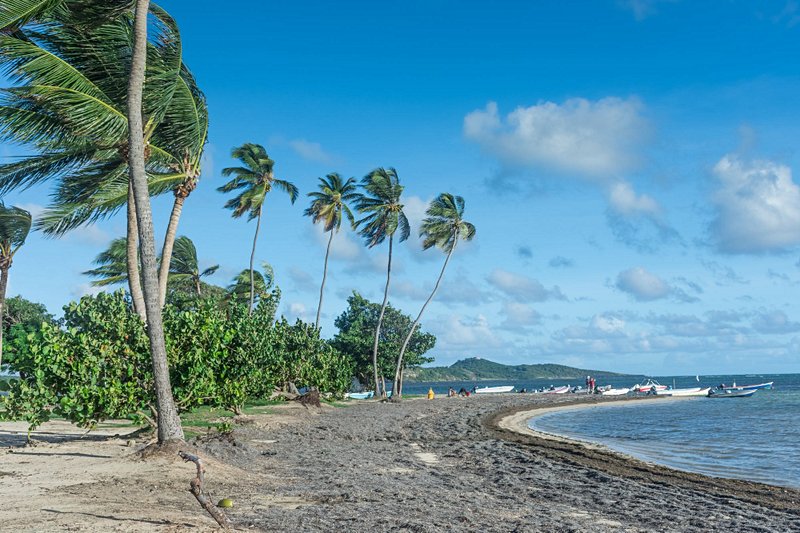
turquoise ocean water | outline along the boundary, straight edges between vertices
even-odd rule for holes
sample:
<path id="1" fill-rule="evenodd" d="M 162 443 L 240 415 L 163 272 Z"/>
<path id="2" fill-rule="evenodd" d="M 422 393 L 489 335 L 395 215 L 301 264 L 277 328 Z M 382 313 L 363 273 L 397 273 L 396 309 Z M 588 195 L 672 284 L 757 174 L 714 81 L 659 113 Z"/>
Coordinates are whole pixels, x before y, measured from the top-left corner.
<path id="1" fill-rule="evenodd" d="M 775 381 L 774 390 L 759 390 L 754 396 L 747 398 L 710 399 L 701 397 L 618 406 L 604 406 L 547 413 L 531 420 L 528 426 L 538 430 L 602 444 L 621 452 L 649 461 L 684 470 L 713 476 L 745 479 L 777 485 L 800 488 L 800 454 L 797 450 L 800 444 L 800 374 L 787 375 L 702 376 L 699 384 L 694 377 L 656 378 L 663 384 L 671 385 L 674 378 L 677 387 L 708 386 L 735 382 L 739 385 Z"/>

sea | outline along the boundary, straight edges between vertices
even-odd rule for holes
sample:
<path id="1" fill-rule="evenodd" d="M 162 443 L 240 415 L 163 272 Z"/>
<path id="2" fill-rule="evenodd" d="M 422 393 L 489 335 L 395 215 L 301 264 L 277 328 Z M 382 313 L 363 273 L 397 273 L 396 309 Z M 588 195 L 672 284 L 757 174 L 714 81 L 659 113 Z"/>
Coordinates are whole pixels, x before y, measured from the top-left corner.
<path id="1" fill-rule="evenodd" d="M 797 451 L 800 443 L 800 374 L 749 374 L 743 375 L 664 376 L 654 378 L 660 383 L 678 388 L 693 387 L 714 387 L 722 383 L 742 385 L 774 381 L 773 389 L 757 391 L 752 397 L 713 399 L 700 397 L 552 411 L 535 417 L 528 422 L 532 429 L 599 444 L 636 458 L 682 470 L 718 477 L 743 479 L 800 489 L 800 455 Z M 403 390 L 409 394 L 422 394 L 432 387 L 437 394 L 445 394 L 450 386 L 470 389 L 474 386 L 515 385 L 517 389 L 535 390 L 543 387 L 569 385 L 584 385 L 583 380 L 536 380 L 523 382 L 499 381 L 472 383 L 450 382 L 428 383 L 409 383 Z M 598 379 L 598 385 L 629 387 L 641 381 L 633 376 Z"/>

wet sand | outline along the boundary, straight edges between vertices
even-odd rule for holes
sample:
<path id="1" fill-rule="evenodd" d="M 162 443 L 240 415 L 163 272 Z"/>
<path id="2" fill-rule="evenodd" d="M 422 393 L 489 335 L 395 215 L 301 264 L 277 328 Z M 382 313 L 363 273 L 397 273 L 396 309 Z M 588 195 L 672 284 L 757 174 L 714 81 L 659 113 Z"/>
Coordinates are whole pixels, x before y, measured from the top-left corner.
<path id="1" fill-rule="evenodd" d="M 398 404 L 350 401 L 344 408 L 307 409 L 294 404 L 276 408 L 272 414 L 246 417 L 229 438 L 212 436 L 195 443 L 201 455 L 208 458 L 207 487 L 214 499 L 229 497 L 235 501 L 229 514 L 240 529 L 266 531 L 532 531 L 800 531 L 800 491 L 741 481 L 710 478 L 640 462 L 602 448 L 532 433 L 524 426 L 532 410 L 601 400 L 587 397 L 511 394 L 485 397 L 413 399 Z M 12 524 L 15 531 L 178 531 L 211 529 L 214 524 L 186 491 L 192 466 L 165 459 L 141 461 L 123 439 L 68 439 L 0 456 L 3 485 L 0 490 L 9 505 L 0 508 L 0 524 Z M 67 464 L 70 468 L 68 476 L 56 475 Z"/>

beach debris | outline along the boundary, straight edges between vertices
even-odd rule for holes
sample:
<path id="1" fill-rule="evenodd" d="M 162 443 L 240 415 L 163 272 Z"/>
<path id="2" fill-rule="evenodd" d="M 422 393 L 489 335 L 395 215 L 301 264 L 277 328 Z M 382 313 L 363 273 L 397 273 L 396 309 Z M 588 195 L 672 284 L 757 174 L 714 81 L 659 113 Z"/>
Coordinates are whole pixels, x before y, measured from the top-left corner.
<path id="1" fill-rule="evenodd" d="M 219 525 L 223 529 L 227 530 L 231 529 L 231 524 L 224 512 L 214 505 L 212 501 L 203 491 L 203 486 L 205 470 L 200 457 L 180 450 L 177 454 L 187 462 L 193 462 L 196 466 L 196 476 L 190 483 L 190 491 L 195 497 L 200 504 Z M 227 499 L 222 499 L 220 503 L 224 502 Z"/>
<path id="2" fill-rule="evenodd" d="M 296 399 L 305 407 L 313 406 L 321 409 L 320 394 L 317 389 L 313 389 L 303 394 Z"/>

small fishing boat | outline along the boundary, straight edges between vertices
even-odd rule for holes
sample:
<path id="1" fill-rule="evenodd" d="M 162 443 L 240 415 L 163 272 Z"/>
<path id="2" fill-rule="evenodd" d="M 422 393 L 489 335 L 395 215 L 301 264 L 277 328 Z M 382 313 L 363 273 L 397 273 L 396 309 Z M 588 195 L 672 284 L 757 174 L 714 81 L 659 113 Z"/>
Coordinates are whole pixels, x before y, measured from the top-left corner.
<path id="1" fill-rule="evenodd" d="M 561 386 L 563 387 L 559 387 L 544 391 L 545 394 L 562 394 L 566 393 L 570 390 L 570 386 Z"/>
<path id="2" fill-rule="evenodd" d="M 509 386 L 501 386 L 474 388 L 473 392 L 476 394 L 499 393 L 505 393 L 510 392 L 514 390 L 514 386 L 513 385 Z"/>
<path id="3" fill-rule="evenodd" d="M 724 387 L 725 389 L 740 390 L 752 390 L 767 389 L 771 389 L 774 382 L 769 382 L 765 383 L 748 385 L 741 385 L 737 386 L 734 382 L 734 385 Z"/>
<path id="4" fill-rule="evenodd" d="M 368 392 L 348 393 L 345 394 L 345 398 L 353 399 L 357 399 L 361 400 L 373 398 L 374 394 L 374 391 L 366 391 Z"/>
<path id="5" fill-rule="evenodd" d="M 756 393 L 760 389 L 738 390 L 726 388 L 724 389 L 713 389 L 708 392 L 708 397 L 713 398 L 724 398 L 745 397 L 749 397 Z"/>
<path id="6" fill-rule="evenodd" d="M 629 388 L 621 388 L 617 389 L 613 388 L 609 388 L 600 392 L 601 396 L 620 396 L 625 395 L 632 390 Z"/>
<path id="7" fill-rule="evenodd" d="M 671 389 L 656 391 L 655 394 L 659 396 L 673 396 L 678 397 L 701 396 L 707 396 L 711 388 L 703 388 L 697 387 L 695 388 Z"/>
<path id="8" fill-rule="evenodd" d="M 632 390 L 637 393 L 666 390 L 669 387 L 660 384 L 656 381 L 652 379 L 648 379 L 642 384 L 637 384 L 632 387 Z"/>

